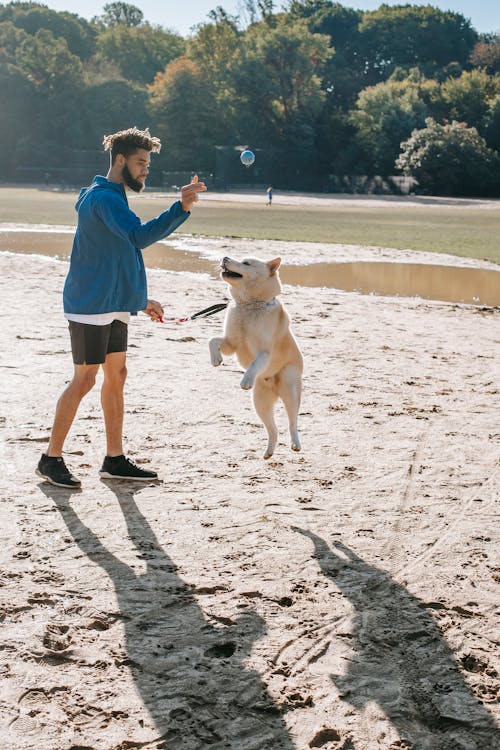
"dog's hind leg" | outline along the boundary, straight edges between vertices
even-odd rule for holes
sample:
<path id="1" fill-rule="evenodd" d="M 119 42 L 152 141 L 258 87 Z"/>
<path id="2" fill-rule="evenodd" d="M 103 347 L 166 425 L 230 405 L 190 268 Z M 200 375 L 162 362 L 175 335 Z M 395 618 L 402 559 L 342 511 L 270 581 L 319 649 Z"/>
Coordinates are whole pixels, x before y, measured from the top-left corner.
<path id="1" fill-rule="evenodd" d="M 253 391 L 253 400 L 255 411 L 262 421 L 268 433 L 268 444 L 264 455 L 264 459 L 270 458 L 273 454 L 277 441 L 278 433 L 276 424 L 274 418 L 274 405 L 277 399 L 277 395 L 272 386 L 267 384 L 262 379 L 258 378 L 255 383 Z"/>
<path id="2" fill-rule="evenodd" d="M 280 373 L 279 378 L 278 393 L 284 403 L 288 417 L 291 442 L 291 449 L 295 451 L 301 451 L 301 446 L 298 434 L 298 414 L 300 406 L 301 394 L 301 372 L 295 365 L 287 365 Z"/>

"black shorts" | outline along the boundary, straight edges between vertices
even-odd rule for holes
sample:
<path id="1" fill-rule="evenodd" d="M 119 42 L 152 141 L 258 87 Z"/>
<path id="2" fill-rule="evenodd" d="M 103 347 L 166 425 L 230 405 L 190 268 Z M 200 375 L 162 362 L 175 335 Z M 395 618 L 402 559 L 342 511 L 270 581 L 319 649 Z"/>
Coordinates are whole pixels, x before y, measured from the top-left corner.
<path id="1" fill-rule="evenodd" d="M 127 351 L 128 325 L 118 320 L 114 320 L 110 325 L 93 325 L 71 321 L 69 321 L 69 328 L 73 360 L 74 364 L 103 364 L 108 353 L 123 352 Z"/>

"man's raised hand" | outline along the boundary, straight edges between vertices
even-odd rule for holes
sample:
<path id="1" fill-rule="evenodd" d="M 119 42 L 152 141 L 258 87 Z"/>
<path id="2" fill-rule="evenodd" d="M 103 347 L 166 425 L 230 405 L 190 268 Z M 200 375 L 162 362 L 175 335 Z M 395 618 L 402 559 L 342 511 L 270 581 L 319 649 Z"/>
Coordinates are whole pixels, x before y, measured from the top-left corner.
<path id="1" fill-rule="evenodd" d="M 182 209 L 187 212 L 191 210 L 194 202 L 198 201 L 198 193 L 203 192 L 207 190 L 206 185 L 202 182 L 198 182 L 198 176 L 194 175 L 190 184 L 186 185 L 181 188 L 181 199 Z"/>

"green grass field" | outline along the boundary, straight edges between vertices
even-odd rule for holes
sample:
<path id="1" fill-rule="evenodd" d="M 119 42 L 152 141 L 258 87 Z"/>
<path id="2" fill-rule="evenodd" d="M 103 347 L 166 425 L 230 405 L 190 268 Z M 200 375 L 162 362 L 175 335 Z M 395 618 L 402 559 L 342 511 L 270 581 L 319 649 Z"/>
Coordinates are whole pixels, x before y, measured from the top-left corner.
<path id="1" fill-rule="evenodd" d="M 382 207 L 370 207 L 366 205 L 329 207 L 280 205 L 277 200 L 271 209 L 259 204 L 215 201 L 200 201 L 189 221 L 181 230 L 200 235 L 367 245 L 445 253 L 488 260 L 500 264 L 500 201 L 497 208 L 487 209 L 472 206 L 453 208 L 444 206 L 392 207 L 390 203 Z M 40 224 L 76 224 L 76 215 L 74 209 L 75 193 L 25 188 L 0 188 L 0 222 L 14 222 Z M 146 200 L 133 198 L 132 206 L 145 221 L 167 208 L 170 203 L 151 193 Z"/>

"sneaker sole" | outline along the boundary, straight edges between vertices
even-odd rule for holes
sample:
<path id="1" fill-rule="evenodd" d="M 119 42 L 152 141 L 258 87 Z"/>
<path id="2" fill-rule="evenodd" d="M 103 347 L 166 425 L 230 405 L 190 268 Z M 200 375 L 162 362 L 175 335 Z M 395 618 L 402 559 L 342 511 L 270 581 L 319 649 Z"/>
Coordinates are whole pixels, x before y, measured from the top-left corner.
<path id="1" fill-rule="evenodd" d="M 52 485 L 68 489 L 81 489 L 81 483 L 75 484 L 65 484 L 57 482 L 48 476 L 43 474 L 39 469 L 34 470 L 37 475 L 46 481 L 52 484 Z"/>
<path id="2" fill-rule="evenodd" d="M 153 481 L 158 479 L 157 475 L 156 477 L 142 477 L 124 476 L 108 473 L 110 472 L 100 471 L 99 474 L 100 478 L 105 479 L 113 479 L 135 481 Z"/>

